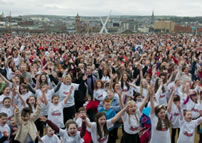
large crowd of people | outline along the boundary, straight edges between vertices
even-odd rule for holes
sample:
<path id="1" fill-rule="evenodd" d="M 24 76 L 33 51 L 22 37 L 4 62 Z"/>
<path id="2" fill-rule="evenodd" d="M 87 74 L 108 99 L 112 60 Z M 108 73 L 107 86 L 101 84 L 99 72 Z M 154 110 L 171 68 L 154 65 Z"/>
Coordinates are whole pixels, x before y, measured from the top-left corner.
<path id="1" fill-rule="evenodd" d="M 0 34 L 0 143 L 33 143 L 37 142 L 50 143 L 115 143 L 118 137 L 122 143 L 202 143 L 202 138 L 202 38 L 200 35 L 180 34 L 151 34 L 117 35 L 105 35 L 95 34 L 91 35 L 63 34 L 42 34 Z M 122 133 L 118 135 L 119 130 L 122 129 Z"/>

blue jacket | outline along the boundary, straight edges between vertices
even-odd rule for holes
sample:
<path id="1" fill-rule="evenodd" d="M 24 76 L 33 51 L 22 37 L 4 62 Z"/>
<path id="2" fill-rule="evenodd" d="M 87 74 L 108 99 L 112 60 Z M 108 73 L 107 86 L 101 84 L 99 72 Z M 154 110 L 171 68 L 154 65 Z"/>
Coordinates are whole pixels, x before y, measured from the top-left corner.
<path id="1" fill-rule="evenodd" d="M 111 103 L 111 109 L 113 109 L 116 113 L 120 111 L 120 105 L 119 100 L 115 95 Z M 98 112 L 101 108 L 105 108 L 103 106 L 103 101 L 101 101 L 98 107 Z M 106 98 L 107 98 L 107 97 L 106 96 Z"/>
<path id="2" fill-rule="evenodd" d="M 110 108 L 109 110 L 105 110 L 103 106 L 102 108 L 99 108 L 101 109 L 97 111 L 100 112 L 105 112 L 106 116 L 107 121 L 108 120 L 112 118 L 116 115 L 116 112 L 112 109 Z"/>

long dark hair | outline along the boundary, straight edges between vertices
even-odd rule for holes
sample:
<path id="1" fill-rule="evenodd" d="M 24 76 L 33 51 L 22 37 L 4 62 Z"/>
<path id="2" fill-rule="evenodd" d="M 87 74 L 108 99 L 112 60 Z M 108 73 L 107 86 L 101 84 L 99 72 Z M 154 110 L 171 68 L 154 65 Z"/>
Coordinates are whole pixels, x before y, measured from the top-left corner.
<path id="1" fill-rule="evenodd" d="M 22 94 L 21 89 L 22 88 L 26 89 L 28 92 L 27 86 L 26 85 L 22 83 L 21 85 L 20 83 L 19 89 L 19 93 Z"/>
<path id="2" fill-rule="evenodd" d="M 97 133 L 101 139 L 102 137 L 102 133 L 101 128 L 98 121 L 100 117 L 105 116 L 106 119 L 106 114 L 103 112 L 99 112 L 96 114 L 96 119 L 97 129 Z M 106 123 L 105 123 L 104 127 L 103 125 L 104 136 L 107 136 L 109 133 L 109 131 L 108 131 Z"/>
<path id="3" fill-rule="evenodd" d="M 162 109 L 166 111 L 166 107 L 163 105 L 159 105 L 155 107 L 155 114 L 158 118 L 158 120 L 156 128 L 158 130 L 162 130 L 163 129 L 161 120 L 158 116 L 158 114 L 161 110 Z M 165 117 L 165 121 L 164 119 L 163 121 L 165 125 L 165 128 L 168 129 L 171 125 L 170 121 L 169 120 L 167 114 Z"/>
<path id="4" fill-rule="evenodd" d="M 158 83 L 160 79 L 159 78 L 156 80 L 155 87 L 155 94 L 158 90 L 160 85 Z M 161 91 L 162 90 L 163 93 L 165 93 L 165 88 L 163 84 Z"/>
<path id="5" fill-rule="evenodd" d="M 32 114 L 33 112 L 33 111 L 32 107 L 29 102 L 29 99 L 32 97 L 34 97 L 35 101 L 34 107 L 35 109 L 37 105 L 36 101 L 37 103 L 37 98 L 34 96 L 29 96 L 29 98 L 27 98 L 26 102 L 31 111 Z"/>
<path id="6" fill-rule="evenodd" d="M 121 86 L 122 90 L 124 87 L 124 83 L 123 78 L 124 74 L 126 74 L 128 78 L 128 72 L 127 74 L 127 72 L 123 72 L 121 80 Z M 127 80 L 125 83 L 127 87 L 128 91 L 129 90 L 129 86 L 130 88 L 128 81 L 130 80 L 128 79 Z"/>
<path id="7" fill-rule="evenodd" d="M 42 84 L 42 82 L 43 84 L 42 79 L 43 74 L 46 78 L 45 82 L 44 83 L 48 84 L 48 81 L 47 74 L 43 72 L 40 76 L 39 83 Z"/>

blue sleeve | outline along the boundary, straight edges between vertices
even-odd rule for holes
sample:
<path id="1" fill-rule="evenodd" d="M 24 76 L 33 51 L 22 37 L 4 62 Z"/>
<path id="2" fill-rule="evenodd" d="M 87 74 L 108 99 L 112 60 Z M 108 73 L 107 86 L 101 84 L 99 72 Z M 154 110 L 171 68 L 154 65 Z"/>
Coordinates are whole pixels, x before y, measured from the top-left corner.
<path id="1" fill-rule="evenodd" d="M 119 99 L 115 98 L 114 101 L 113 103 L 112 101 L 113 105 L 112 103 L 111 107 L 115 112 L 119 112 L 120 110 L 120 104 Z"/>
<path id="2" fill-rule="evenodd" d="M 97 110 L 99 111 L 97 112 L 102 112 L 103 110 L 104 106 L 103 108 L 103 102 L 100 102 Z M 101 109 L 102 111 L 100 111 Z"/>
<path id="3" fill-rule="evenodd" d="M 116 113 L 113 109 L 112 111 L 112 116 L 113 118 L 116 114 Z"/>
<path id="4" fill-rule="evenodd" d="M 119 112 L 120 110 L 120 105 L 114 105 L 116 106 L 111 106 L 111 107 L 114 111 Z"/>

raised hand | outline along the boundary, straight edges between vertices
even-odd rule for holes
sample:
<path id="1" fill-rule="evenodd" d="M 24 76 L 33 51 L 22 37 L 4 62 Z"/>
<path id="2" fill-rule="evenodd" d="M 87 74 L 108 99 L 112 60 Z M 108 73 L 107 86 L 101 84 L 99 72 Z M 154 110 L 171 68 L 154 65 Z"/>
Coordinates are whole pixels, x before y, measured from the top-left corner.
<path id="1" fill-rule="evenodd" d="M 181 111 L 181 107 L 180 104 L 176 104 L 177 107 L 179 111 Z"/>
<path id="2" fill-rule="evenodd" d="M 13 105 L 15 112 L 19 112 L 19 107 L 15 104 Z"/>
<path id="3" fill-rule="evenodd" d="M 154 90 L 153 86 L 149 86 L 148 89 L 148 93 L 151 98 L 154 94 Z"/>
<path id="4" fill-rule="evenodd" d="M 86 119 L 86 115 L 85 114 L 81 114 L 80 116 L 83 121 L 87 120 Z"/>
<path id="5" fill-rule="evenodd" d="M 17 88 L 15 86 L 13 89 L 13 93 L 14 95 L 18 93 Z"/>
<path id="6" fill-rule="evenodd" d="M 86 80 L 87 79 L 87 75 L 86 74 L 83 76 L 83 80 Z"/>
<path id="7" fill-rule="evenodd" d="M 40 121 L 45 122 L 48 120 L 46 117 L 42 116 L 40 116 Z"/>
<path id="8" fill-rule="evenodd" d="M 139 73 L 137 76 L 133 81 L 133 83 L 136 83 L 139 78 Z"/>
<path id="9" fill-rule="evenodd" d="M 42 99 L 40 97 L 37 101 L 37 105 L 40 106 L 42 101 Z"/>
<path id="10" fill-rule="evenodd" d="M 70 89 L 70 95 L 72 92 L 74 87 L 72 85 Z"/>
<path id="11" fill-rule="evenodd" d="M 173 94 L 177 91 L 176 90 L 174 86 L 173 86 L 169 89 L 171 89 L 170 93 Z"/>
<path id="12" fill-rule="evenodd" d="M 40 79 L 40 75 L 41 77 L 40 73 L 39 76 L 38 74 L 36 80 L 39 81 Z"/>
<path id="13" fill-rule="evenodd" d="M 3 131 L 3 135 L 6 137 L 10 136 L 9 135 L 7 131 Z"/>
<path id="14" fill-rule="evenodd" d="M 121 97 L 122 93 L 121 89 L 117 89 L 114 91 L 116 91 L 119 97 Z"/>
<path id="15" fill-rule="evenodd" d="M 43 92 L 41 93 L 46 93 L 46 89 L 48 89 L 46 87 L 42 87 L 41 91 Z"/>

